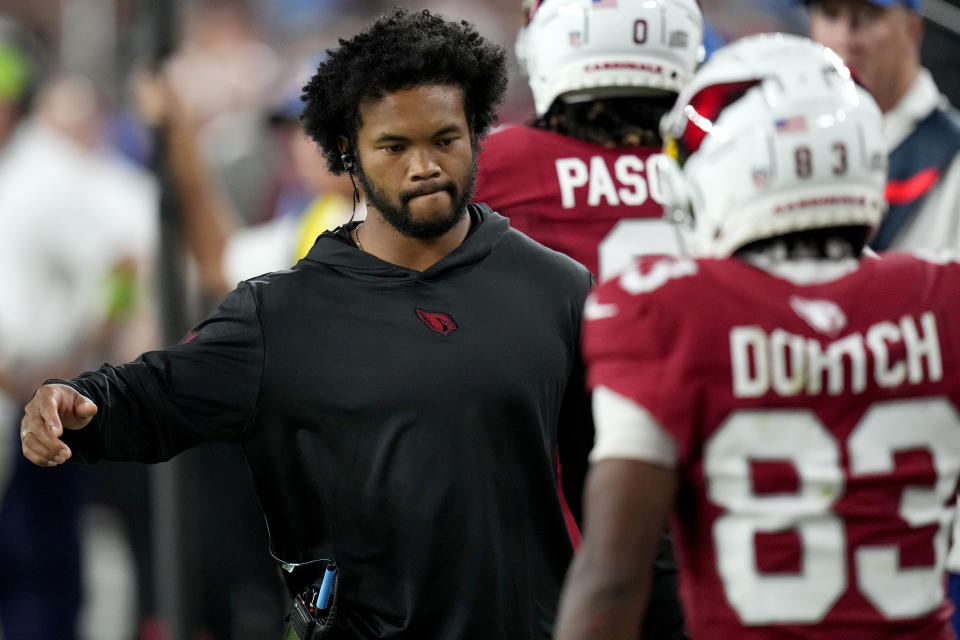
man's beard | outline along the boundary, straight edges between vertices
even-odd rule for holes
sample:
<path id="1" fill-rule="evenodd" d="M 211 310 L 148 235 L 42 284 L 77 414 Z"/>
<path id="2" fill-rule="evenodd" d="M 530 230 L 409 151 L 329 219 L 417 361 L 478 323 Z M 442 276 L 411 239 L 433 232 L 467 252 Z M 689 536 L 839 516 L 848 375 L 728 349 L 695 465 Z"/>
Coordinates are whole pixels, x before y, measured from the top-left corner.
<path id="1" fill-rule="evenodd" d="M 419 239 L 429 239 L 441 236 L 455 227 L 464 217 L 475 190 L 478 154 L 474 153 L 469 175 L 465 183 L 458 187 L 452 180 L 441 185 L 441 190 L 448 194 L 452 202 L 451 210 L 445 215 L 423 220 L 415 220 L 409 209 L 410 200 L 425 193 L 424 191 L 409 191 L 400 193 L 400 206 L 395 206 L 380 189 L 371 183 L 361 166 L 357 166 L 357 175 L 368 203 L 382 215 L 386 221 L 404 236 Z"/>

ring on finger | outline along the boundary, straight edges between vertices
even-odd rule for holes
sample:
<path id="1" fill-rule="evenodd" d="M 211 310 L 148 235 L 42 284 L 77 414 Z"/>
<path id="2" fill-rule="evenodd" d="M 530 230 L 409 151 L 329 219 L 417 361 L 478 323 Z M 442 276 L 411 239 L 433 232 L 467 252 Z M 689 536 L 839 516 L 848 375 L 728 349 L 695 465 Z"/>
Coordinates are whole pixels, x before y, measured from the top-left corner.
<path id="1" fill-rule="evenodd" d="M 32 431 L 30 427 L 25 427 L 21 430 L 20 434 L 21 440 L 25 440 L 26 437 L 32 433 Z"/>

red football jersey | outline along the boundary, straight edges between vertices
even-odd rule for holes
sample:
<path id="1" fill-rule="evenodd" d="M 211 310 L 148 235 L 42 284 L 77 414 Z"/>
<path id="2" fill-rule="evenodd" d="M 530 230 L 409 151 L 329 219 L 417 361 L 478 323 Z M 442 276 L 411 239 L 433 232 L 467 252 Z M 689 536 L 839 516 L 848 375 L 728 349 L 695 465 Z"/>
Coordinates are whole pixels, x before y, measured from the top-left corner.
<path id="1" fill-rule="evenodd" d="M 940 640 L 954 638 L 948 621 L 952 608 L 944 598 L 944 568 L 960 464 L 960 264 L 942 258 L 892 254 L 879 259 L 865 258 L 857 269 L 827 283 L 798 285 L 737 260 L 642 259 L 616 279 L 599 286 L 588 301 L 584 346 L 592 388 L 643 418 L 620 423 L 652 432 L 643 442 L 669 442 L 659 452 L 618 454 L 620 439 L 599 456 L 675 461 L 680 485 L 673 523 L 689 630 L 694 638 L 875 640 L 881 638 Z M 598 448 L 605 427 L 598 417 Z"/>
<path id="2" fill-rule="evenodd" d="M 494 133 L 482 142 L 475 201 L 486 203 L 494 210 L 510 219 L 511 225 L 541 243 L 573 258 L 590 269 L 596 278 L 605 279 L 628 266 L 637 255 L 677 255 L 679 245 L 678 228 L 663 219 L 662 201 L 655 181 L 648 181 L 648 174 L 655 169 L 651 156 L 660 151 L 656 146 L 611 149 L 540 129 L 516 126 Z"/>

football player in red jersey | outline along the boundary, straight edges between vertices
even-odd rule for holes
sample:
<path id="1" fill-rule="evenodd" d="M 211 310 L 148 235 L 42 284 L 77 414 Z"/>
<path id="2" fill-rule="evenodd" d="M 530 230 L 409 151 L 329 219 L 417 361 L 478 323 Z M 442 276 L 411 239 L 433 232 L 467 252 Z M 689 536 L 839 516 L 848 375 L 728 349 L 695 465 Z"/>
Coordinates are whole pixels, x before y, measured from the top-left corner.
<path id="1" fill-rule="evenodd" d="M 649 175 L 655 170 L 655 156 L 662 146 L 657 127 L 702 58 L 703 19 L 695 0 L 620 0 L 611 3 L 586 0 L 525 0 L 525 22 L 516 44 L 516 53 L 528 76 L 538 117 L 532 125 L 508 127 L 488 137 L 481 152 L 475 197 L 510 219 L 511 226 L 586 265 L 597 278 L 605 279 L 624 267 L 638 254 L 675 254 L 680 246 L 676 229 L 663 220 L 662 199 Z"/>
<path id="2" fill-rule="evenodd" d="M 662 144 L 657 127 L 702 58 L 703 19 L 696 0 L 524 0 L 524 24 L 516 44 L 516 53 L 529 79 L 538 118 L 530 125 L 509 127 L 490 135 L 483 143 L 474 198 L 509 218 L 511 226 L 588 267 L 597 279 L 606 279 L 627 265 L 637 254 L 678 254 L 682 241 L 676 227 L 665 222 L 661 196 L 649 176 L 655 169 Z M 647 636 L 661 640 L 684 638 L 683 616 L 675 586 L 675 562 L 667 539 L 655 561 L 656 585 L 644 626 Z M 568 509 L 564 510 L 573 543 L 578 546 L 581 533 Z"/>
<path id="3" fill-rule="evenodd" d="M 944 591 L 944 568 L 960 464 L 960 300 L 960 261 L 946 254 L 863 256 L 862 247 L 883 216 L 886 161 L 879 110 L 833 52 L 801 37 L 769 34 L 745 39 L 717 52 L 683 92 L 662 126 L 677 163 L 664 173 L 668 209 L 690 213 L 700 258 L 643 259 L 594 291 L 586 308 L 585 349 L 598 432 L 587 489 L 584 541 L 566 580 L 556 638 L 634 638 L 649 587 L 649 567 L 664 520 L 672 513 L 688 629 L 693 638 L 897 640 L 947 640 L 953 638 Z"/>

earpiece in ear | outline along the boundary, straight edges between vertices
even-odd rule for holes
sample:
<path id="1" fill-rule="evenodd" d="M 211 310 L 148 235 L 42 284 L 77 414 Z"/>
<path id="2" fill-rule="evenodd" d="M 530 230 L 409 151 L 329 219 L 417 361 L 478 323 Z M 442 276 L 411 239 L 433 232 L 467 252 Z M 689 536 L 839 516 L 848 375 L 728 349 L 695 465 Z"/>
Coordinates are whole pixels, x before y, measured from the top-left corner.
<path id="1" fill-rule="evenodd" d="M 352 221 L 355 214 L 357 205 L 360 203 L 360 193 L 354 176 L 356 159 L 354 154 L 349 151 L 345 151 L 340 157 L 345 170 L 348 172 L 353 188 L 353 213 L 350 219 Z"/>

